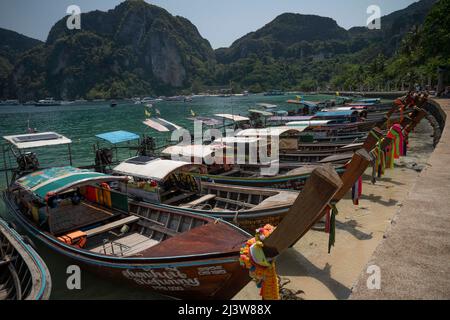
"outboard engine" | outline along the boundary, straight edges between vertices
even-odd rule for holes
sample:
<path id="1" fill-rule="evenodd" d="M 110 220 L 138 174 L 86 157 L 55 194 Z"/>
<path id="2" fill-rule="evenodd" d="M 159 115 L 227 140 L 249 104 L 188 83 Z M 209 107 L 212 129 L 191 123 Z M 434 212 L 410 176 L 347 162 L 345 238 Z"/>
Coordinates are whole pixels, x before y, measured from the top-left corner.
<path id="1" fill-rule="evenodd" d="M 138 151 L 138 155 L 141 156 L 145 156 L 150 157 L 154 155 L 155 153 L 156 145 L 155 140 L 153 137 L 147 136 L 143 136 L 143 138 L 139 147 Z"/>
<path id="2" fill-rule="evenodd" d="M 36 154 L 32 152 L 26 152 L 28 153 L 21 154 L 17 156 L 18 171 L 22 173 L 27 172 L 33 172 L 38 170 L 39 168 L 39 162 Z"/>
<path id="3" fill-rule="evenodd" d="M 106 166 L 108 166 L 112 165 L 113 161 L 113 150 L 106 148 L 102 148 L 104 149 L 100 149 L 96 150 L 95 163 L 96 170 L 99 172 L 104 172 Z"/>

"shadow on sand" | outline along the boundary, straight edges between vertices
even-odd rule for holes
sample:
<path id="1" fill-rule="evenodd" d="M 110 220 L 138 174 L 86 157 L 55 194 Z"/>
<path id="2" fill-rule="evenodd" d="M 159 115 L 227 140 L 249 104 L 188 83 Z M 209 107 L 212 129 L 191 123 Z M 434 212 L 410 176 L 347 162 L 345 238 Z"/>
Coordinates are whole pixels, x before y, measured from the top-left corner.
<path id="1" fill-rule="evenodd" d="M 378 203 L 384 206 L 385 206 L 391 207 L 396 205 L 400 202 L 398 201 L 393 199 L 385 200 L 382 196 L 378 196 L 372 193 L 369 195 L 364 194 L 361 196 L 361 200 L 369 200 L 367 201 Z"/>
<path id="2" fill-rule="evenodd" d="M 357 229 L 356 228 L 360 226 L 357 222 L 356 220 L 350 220 L 346 222 L 344 222 L 336 221 L 336 228 L 343 230 L 349 233 L 357 239 L 360 240 L 369 240 L 373 238 L 373 234 L 372 232 L 369 234 L 361 231 Z"/>
<path id="3" fill-rule="evenodd" d="M 331 277 L 331 265 L 327 263 L 323 269 L 318 268 L 302 255 L 302 254 L 291 248 L 291 249 L 285 251 L 277 260 L 277 272 L 281 277 L 285 276 L 287 277 L 298 276 L 306 276 L 311 277 L 319 281 L 328 288 L 333 295 L 338 299 L 347 299 L 351 293 L 351 289 L 342 284 Z M 305 288 L 296 288 L 303 290 L 307 296 L 308 292 L 303 289 Z"/>

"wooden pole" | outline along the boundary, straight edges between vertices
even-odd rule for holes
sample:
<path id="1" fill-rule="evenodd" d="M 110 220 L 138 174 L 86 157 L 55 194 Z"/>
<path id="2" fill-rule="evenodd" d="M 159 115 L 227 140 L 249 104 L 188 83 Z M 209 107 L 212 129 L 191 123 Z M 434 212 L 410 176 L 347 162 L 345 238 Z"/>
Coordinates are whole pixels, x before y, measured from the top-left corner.
<path id="1" fill-rule="evenodd" d="M 332 166 L 328 165 L 314 170 L 306 184 L 305 187 L 296 200 L 281 222 L 271 235 L 271 236 L 264 240 L 264 252 L 267 258 L 272 258 L 276 256 L 293 245 L 307 233 L 315 223 L 337 191 L 342 187 L 342 181 Z"/>

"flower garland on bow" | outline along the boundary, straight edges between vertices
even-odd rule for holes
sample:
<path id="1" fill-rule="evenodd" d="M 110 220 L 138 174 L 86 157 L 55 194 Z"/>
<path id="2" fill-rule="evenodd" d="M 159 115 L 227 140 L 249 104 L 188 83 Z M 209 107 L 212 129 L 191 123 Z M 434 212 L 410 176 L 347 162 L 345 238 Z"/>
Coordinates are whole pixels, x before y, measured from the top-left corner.
<path id="1" fill-rule="evenodd" d="M 240 251 L 240 264 L 247 269 L 249 269 L 249 276 L 255 281 L 258 288 L 260 288 L 260 294 L 263 300 L 280 300 L 279 285 L 274 261 L 268 261 L 263 250 L 263 240 L 267 238 L 272 233 L 275 228 L 271 225 L 267 225 L 262 228 L 256 230 L 255 238 L 249 239 Z"/>

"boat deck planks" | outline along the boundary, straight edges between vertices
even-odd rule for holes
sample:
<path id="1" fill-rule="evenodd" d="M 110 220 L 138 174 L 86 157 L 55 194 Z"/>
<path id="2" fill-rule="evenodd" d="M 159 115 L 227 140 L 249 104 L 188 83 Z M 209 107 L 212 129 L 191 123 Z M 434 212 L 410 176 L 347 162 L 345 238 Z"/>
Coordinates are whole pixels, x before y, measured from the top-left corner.
<path id="1" fill-rule="evenodd" d="M 55 210 L 50 220 L 49 221 L 51 233 L 57 235 L 62 234 L 91 225 L 110 219 L 114 216 L 113 212 L 87 204 L 83 202 L 76 206 L 73 206 L 69 214 L 64 206 Z"/>
<path id="2" fill-rule="evenodd" d="M 172 237 L 149 249 L 140 253 L 147 257 L 155 257 L 166 256 L 169 251 L 171 256 L 204 254 L 213 252 L 222 253 L 237 251 L 249 238 L 243 234 L 230 232 L 231 226 L 222 224 L 208 223 L 208 224 L 194 228 L 188 232 Z"/>
<path id="3" fill-rule="evenodd" d="M 133 233 L 112 242 L 90 249 L 90 251 L 98 253 L 105 254 L 111 255 L 122 256 L 132 256 L 140 252 L 150 248 L 158 244 L 159 242 L 155 240 L 149 238 L 138 233 Z"/>
<path id="4" fill-rule="evenodd" d="M 216 195 L 211 194 L 207 194 L 198 199 L 197 199 L 186 204 L 181 205 L 181 207 L 186 208 L 191 208 L 196 206 L 207 202 L 215 199 L 216 197 Z"/>

